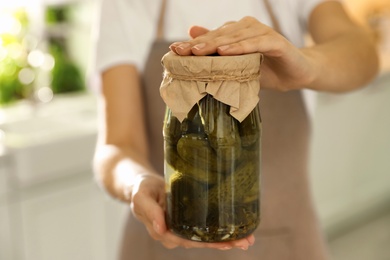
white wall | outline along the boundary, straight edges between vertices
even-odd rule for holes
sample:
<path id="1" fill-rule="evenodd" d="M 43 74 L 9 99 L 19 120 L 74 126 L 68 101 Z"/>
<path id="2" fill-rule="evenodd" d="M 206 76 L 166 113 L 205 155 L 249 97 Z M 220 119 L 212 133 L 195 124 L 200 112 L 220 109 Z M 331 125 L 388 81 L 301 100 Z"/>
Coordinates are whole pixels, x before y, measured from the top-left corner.
<path id="1" fill-rule="evenodd" d="M 390 203 L 390 73 L 382 75 L 372 84 L 366 88 L 347 94 L 328 94 L 322 93 L 318 94 L 317 104 L 314 112 L 313 125 L 312 159 L 310 166 L 314 195 L 322 222 L 328 230 L 333 230 L 350 223 L 384 206 L 386 202 Z"/>

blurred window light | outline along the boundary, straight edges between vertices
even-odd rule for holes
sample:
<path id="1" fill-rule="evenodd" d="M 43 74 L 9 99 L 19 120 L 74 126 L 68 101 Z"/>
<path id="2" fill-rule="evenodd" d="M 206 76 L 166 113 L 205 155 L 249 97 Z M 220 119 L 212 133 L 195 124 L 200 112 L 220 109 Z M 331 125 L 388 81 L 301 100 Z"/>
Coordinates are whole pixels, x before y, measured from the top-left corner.
<path id="1" fill-rule="evenodd" d="M 8 44 L 6 48 L 8 49 L 8 55 L 13 59 L 19 59 L 25 53 L 24 50 L 23 46 L 19 43 L 15 42 L 15 43 Z"/>
<path id="2" fill-rule="evenodd" d="M 25 35 L 22 41 L 22 44 L 24 47 L 25 45 L 27 49 L 32 50 L 37 48 L 39 44 L 39 42 L 38 38 L 31 34 L 26 34 L 28 35 Z"/>
<path id="3" fill-rule="evenodd" d="M 33 67 L 40 67 L 44 64 L 45 60 L 45 56 L 43 52 L 39 50 L 34 50 L 30 52 L 28 56 L 28 63 Z"/>
<path id="4" fill-rule="evenodd" d="M 24 68 L 21 70 L 20 71 L 18 75 L 18 78 L 21 83 L 25 85 L 29 85 L 30 84 L 34 81 L 35 77 L 35 72 L 30 68 Z"/>
<path id="5" fill-rule="evenodd" d="M 42 4 L 45 0 L 6 0 L 1 0 L 0 3 L 0 8 L 11 8 L 28 7 L 35 7 Z"/>
<path id="6" fill-rule="evenodd" d="M 8 50 L 0 45 L 0 62 L 4 60 L 7 56 L 8 54 Z"/>
<path id="7" fill-rule="evenodd" d="M 17 35 L 21 32 L 22 26 L 20 22 L 14 17 L 13 17 L 11 13 L 8 13 L 3 11 L 1 12 L 0 13 L 0 34 L 8 34 Z"/>
<path id="8" fill-rule="evenodd" d="M 12 63 L 8 61 L 10 60 L 6 60 L 5 66 L 3 66 L 2 71 L 2 75 L 5 77 L 13 77 L 17 71 L 17 67 Z"/>
<path id="9" fill-rule="evenodd" d="M 43 87 L 39 89 L 38 89 L 37 93 L 37 97 L 41 102 L 45 103 L 50 102 L 53 98 L 54 95 L 52 89 L 49 87 Z"/>
<path id="10" fill-rule="evenodd" d="M 0 145 L 5 142 L 5 133 L 1 128 L 0 131 Z"/>
<path id="11" fill-rule="evenodd" d="M 45 54 L 44 55 L 44 61 L 41 67 L 42 69 L 46 71 L 50 71 L 54 68 L 55 64 L 55 60 L 53 56 L 47 53 Z"/>

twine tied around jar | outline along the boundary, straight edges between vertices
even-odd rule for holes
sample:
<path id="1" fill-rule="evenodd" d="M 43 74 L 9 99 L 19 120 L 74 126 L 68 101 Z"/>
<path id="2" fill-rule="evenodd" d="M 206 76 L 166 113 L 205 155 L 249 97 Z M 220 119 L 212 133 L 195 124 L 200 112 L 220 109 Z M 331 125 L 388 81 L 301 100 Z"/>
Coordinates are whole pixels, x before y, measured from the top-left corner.
<path id="1" fill-rule="evenodd" d="M 188 113 L 195 104 L 205 96 L 209 94 L 221 102 L 230 106 L 230 114 L 240 122 L 246 118 L 259 102 L 260 80 L 260 66 L 263 59 L 263 54 L 257 53 L 234 56 L 180 56 L 172 52 L 169 52 L 162 57 L 162 64 L 165 70 L 162 82 L 160 88 L 160 94 L 166 104 L 171 110 L 173 115 L 181 122 L 186 118 Z"/>

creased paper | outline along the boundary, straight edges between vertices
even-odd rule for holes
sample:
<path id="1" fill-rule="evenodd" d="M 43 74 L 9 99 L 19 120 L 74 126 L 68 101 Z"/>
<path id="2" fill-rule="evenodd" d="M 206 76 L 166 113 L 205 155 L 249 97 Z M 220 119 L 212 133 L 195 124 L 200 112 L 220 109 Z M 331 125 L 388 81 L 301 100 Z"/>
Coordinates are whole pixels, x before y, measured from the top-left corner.
<path id="1" fill-rule="evenodd" d="M 186 118 L 188 113 L 196 103 L 208 94 L 212 95 L 214 98 L 230 106 L 230 114 L 240 122 L 246 118 L 259 102 L 258 94 L 260 90 L 260 66 L 263 58 L 262 54 L 258 53 L 234 56 L 180 56 L 172 52 L 168 52 L 162 59 L 162 64 L 165 70 L 163 80 L 160 87 L 160 94 L 166 104 L 171 110 L 173 115 L 177 117 L 181 122 Z"/>

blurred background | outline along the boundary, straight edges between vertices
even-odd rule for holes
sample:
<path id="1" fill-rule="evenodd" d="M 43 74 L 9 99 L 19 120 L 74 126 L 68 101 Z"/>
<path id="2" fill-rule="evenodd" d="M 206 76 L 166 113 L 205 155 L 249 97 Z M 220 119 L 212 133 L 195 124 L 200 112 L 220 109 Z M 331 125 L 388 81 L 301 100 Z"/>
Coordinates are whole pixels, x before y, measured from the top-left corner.
<path id="1" fill-rule="evenodd" d="M 91 163 L 96 137 L 96 101 L 94 95 L 86 86 L 87 78 L 90 68 L 93 28 L 100 0 L 14 0 L 0 2 L 0 260 L 82 260 L 89 259 L 100 260 L 115 259 L 120 239 L 122 226 L 129 207 L 110 198 L 99 189 L 93 179 Z M 366 88 L 346 94 L 309 93 L 308 104 L 313 124 L 310 167 L 314 198 L 322 225 L 330 243 L 330 248 L 335 260 L 390 260 L 390 154 L 390 2 L 386 0 L 345 0 L 348 10 L 355 19 L 371 29 L 375 36 L 381 55 L 381 71 L 377 78 Z"/>

